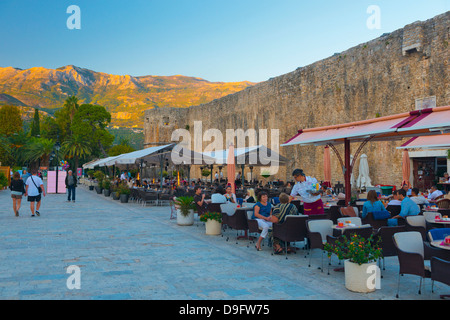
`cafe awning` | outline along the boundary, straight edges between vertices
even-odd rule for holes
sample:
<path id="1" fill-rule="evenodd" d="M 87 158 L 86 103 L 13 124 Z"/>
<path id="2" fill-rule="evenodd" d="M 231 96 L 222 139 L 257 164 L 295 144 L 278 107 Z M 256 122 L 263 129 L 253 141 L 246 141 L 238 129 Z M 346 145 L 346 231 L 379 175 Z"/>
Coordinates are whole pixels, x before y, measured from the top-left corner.
<path id="1" fill-rule="evenodd" d="M 160 163 L 160 158 L 161 154 L 166 154 L 171 152 L 175 145 L 176 144 L 167 144 L 169 145 L 158 146 L 144 149 L 121 155 L 117 157 L 113 157 L 104 163 L 105 166 L 110 166 L 114 165 L 118 166 L 131 165 L 138 165 L 142 162 L 158 164 Z"/>
<path id="2" fill-rule="evenodd" d="M 353 167 L 363 147 L 370 141 L 393 141 L 409 137 L 433 135 L 450 132 L 450 106 L 421 110 L 416 110 L 411 112 L 355 122 L 324 127 L 299 130 L 297 134 L 289 140 L 285 142 L 282 146 L 287 146 L 298 145 L 305 146 L 312 145 L 316 146 L 325 145 L 330 146 L 336 154 L 342 166 L 345 178 L 346 190 L 350 189 L 350 179 Z M 351 163 L 350 161 L 350 144 L 353 142 L 362 142 Z M 345 144 L 345 153 L 343 160 L 334 145 Z M 350 192 L 346 191 L 346 204 L 350 202 Z"/>
<path id="3" fill-rule="evenodd" d="M 261 166 L 278 166 L 285 165 L 289 160 L 276 152 L 270 149 L 263 145 L 259 145 L 257 146 L 248 147 L 242 148 L 234 148 L 235 162 L 236 165 Z M 208 152 L 203 152 L 203 155 L 212 158 L 214 162 L 209 164 L 222 165 L 226 165 L 228 160 L 229 149 L 219 150 Z"/>
<path id="4" fill-rule="evenodd" d="M 422 136 L 413 138 L 409 140 L 401 146 L 396 149 L 450 149 L 450 134 L 440 134 L 442 135 Z"/>
<path id="5" fill-rule="evenodd" d="M 82 166 L 85 169 L 94 169 L 98 162 L 99 163 L 104 159 L 96 159 L 94 160 L 93 160 L 87 163 Z"/>

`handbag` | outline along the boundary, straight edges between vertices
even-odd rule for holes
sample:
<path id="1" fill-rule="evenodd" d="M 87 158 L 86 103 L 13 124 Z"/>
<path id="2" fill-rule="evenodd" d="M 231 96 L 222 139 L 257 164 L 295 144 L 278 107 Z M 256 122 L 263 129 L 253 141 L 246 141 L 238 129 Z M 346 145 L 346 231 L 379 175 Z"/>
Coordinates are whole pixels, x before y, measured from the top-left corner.
<path id="1" fill-rule="evenodd" d="M 33 183 L 37 189 L 40 195 L 42 192 L 42 188 L 37 186 L 34 181 L 32 177 L 33 176 L 30 177 L 33 182 Z"/>
<path id="2" fill-rule="evenodd" d="M 391 215 L 387 210 L 385 211 L 376 211 L 372 212 L 374 220 L 383 220 L 388 219 L 392 216 Z"/>

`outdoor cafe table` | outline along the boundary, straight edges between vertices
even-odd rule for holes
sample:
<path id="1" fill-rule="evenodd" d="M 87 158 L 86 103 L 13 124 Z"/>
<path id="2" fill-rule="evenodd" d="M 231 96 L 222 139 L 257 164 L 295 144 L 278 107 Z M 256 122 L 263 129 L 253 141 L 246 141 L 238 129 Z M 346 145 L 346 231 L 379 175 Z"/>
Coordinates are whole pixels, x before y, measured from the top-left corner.
<path id="1" fill-rule="evenodd" d="M 429 243 L 434 247 L 445 250 L 449 250 L 450 252 L 450 245 L 445 245 L 441 244 L 444 242 L 441 240 L 437 240 L 439 241 L 433 241 Z"/>
<path id="2" fill-rule="evenodd" d="M 366 227 L 369 225 L 362 225 L 348 224 L 344 224 L 344 226 L 342 227 L 337 226 L 339 225 L 333 225 L 333 236 L 336 236 L 334 237 L 341 235 L 344 231 L 345 230 L 350 228 L 353 229 L 364 227 Z"/>
<path id="3" fill-rule="evenodd" d="M 439 219 L 441 220 L 428 221 L 433 224 L 437 224 L 444 225 L 444 227 L 450 227 L 450 219 Z"/>

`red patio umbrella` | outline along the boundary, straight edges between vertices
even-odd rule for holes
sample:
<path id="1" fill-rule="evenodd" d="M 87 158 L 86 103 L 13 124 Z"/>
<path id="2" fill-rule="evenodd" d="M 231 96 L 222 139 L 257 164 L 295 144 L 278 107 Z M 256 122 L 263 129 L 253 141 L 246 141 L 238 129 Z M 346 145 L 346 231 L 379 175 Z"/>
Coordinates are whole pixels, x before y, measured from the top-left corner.
<path id="1" fill-rule="evenodd" d="M 408 149 L 405 149 L 403 152 L 402 171 L 402 175 L 403 177 L 402 186 L 406 183 L 409 189 L 411 186 L 411 184 L 409 180 L 410 174 L 410 161 Z"/>
<path id="2" fill-rule="evenodd" d="M 235 177 L 236 173 L 235 164 L 234 147 L 233 143 L 231 143 L 228 150 L 227 165 L 227 174 L 228 184 L 230 184 L 232 188 L 232 192 L 235 193 Z"/>
<path id="3" fill-rule="evenodd" d="M 323 184 L 328 187 L 331 187 L 331 162 L 330 153 L 330 149 L 327 145 L 324 150 L 324 182 Z"/>

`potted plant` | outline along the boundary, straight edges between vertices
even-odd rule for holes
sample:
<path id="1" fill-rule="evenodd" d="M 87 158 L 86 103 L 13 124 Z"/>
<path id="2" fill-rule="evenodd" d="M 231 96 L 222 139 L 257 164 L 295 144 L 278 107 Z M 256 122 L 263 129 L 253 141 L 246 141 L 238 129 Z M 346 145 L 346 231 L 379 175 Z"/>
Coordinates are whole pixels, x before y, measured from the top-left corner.
<path id="1" fill-rule="evenodd" d="M 113 184 L 111 187 L 111 195 L 114 201 L 115 200 L 120 200 L 120 195 L 118 191 L 118 186 L 117 186 Z"/>
<path id="2" fill-rule="evenodd" d="M 126 184 L 122 183 L 121 183 L 118 188 L 118 192 L 120 196 L 120 202 L 123 203 L 128 203 L 129 196 L 131 192 L 129 188 Z"/>
<path id="3" fill-rule="evenodd" d="M 207 212 L 200 217 L 200 221 L 205 222 L 206 230 L 206 235 L 220 235 L 221 233 L 222 221 L 222 214 L 217 212 Z"/>
<path id="4" fill-rule="evenodd" d="M 272 175 L 271 174 L 269 171 L 262 171 L 261 174 L 261 176 L 267 179 L 268 178 Z"/>
<path id="5" fill-rule="evenodd" d="M 111 188 L 111 184 L 110 180 L 106 179 L 105 179 L 102 184 L 103 188 L 104 188 L 103 190 L 105 197 L 109 197 L 111 193 L 110 186 Z"/>
<path id="6" fill-rule="evenodd" d="M 336 254 L 339 260 L 345 260 L 344 266 L 345 268 L 345 285 L 348 290 L 361 293 L 367 293 L 375 291 L 375 286 L 369 284 L 374 272 L 370 272 L 371 268 L 376 268 L 377 260 L 382 257 L 382 251 L 380 247 L 380 238 L 375 243 L 373 236 L 367 239 L 355 234 L 348 239 L 345 235 L 339 239 L 333 244 L 328 243 L 324 245 L 324 250 L 328 252 L 328 257 L 331 257 L 332 254 Z"/>
<path id="7" fill-rule="evenodd" d="M 105 177 L 104 173 L 100 171 L 96 171 L 93 175 L 96 180 L 97 180 L 98 184 L 95 188 L 98 195 L 102 193 L 103 186 L 102 188 L 102 183 Z"/>
<path id="8" fill-rule="evenodd" d="M 203 169 L 201 173 L 203 177 L 207 178 L 207 177 L 211 175 L 211 171 L 207 169 Z"/>
<path id="9" fill-rule="evenodd" d="M 177 209 L 177 224 L 181 226 L 189 226 L 194 224 L 194 202 L 193 204 L 194 199 L 193 197 L 185 196 L 181 197 L 179 197 L 175 199 L 175 206 Z"/>

